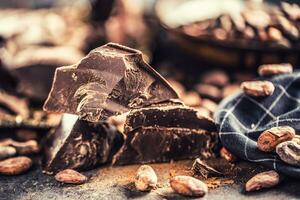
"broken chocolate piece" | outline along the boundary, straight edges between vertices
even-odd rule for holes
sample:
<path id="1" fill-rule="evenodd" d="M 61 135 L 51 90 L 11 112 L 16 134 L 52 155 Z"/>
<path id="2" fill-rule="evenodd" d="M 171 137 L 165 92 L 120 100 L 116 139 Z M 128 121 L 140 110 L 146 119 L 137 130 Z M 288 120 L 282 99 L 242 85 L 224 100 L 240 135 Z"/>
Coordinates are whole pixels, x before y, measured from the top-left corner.
<path id="1" fill-rule="evenodd" d="M 193 172 L 198 175 L 200 175 L 206 179 L 210 177 L 220 176 L 224 175 L 223 174 L 207 164 L 207 163 L 203 161 L 198 158 L 197 158 L 194 163 L 192 167 Z"/>
<path id="2" fill-rule="evenodd" d="M 120 114 L 129 111 L 130 109 L 137 108 L 174 98 L 178 98 L 176 93 L 162 76 L 161 76 L 143 60 L 142 55 L 140 51 L 109 42 L 108 44 L 93 50 L 77 64 L 70 66 L 57 68 L 56 71 L 52 88 L 43 108 L 47 111 L 71 113 L 79 115 L 81 119 L 93 122 L 106 119 L 110 116 Z"/>
<path id="3" fill-rule="evenodd" d="M 80 170 L 89 168 L 99 164 L 108 162 L 112 156 L 119 148 L 123 140 L 122 135 L 112 126 L 106 123 L 92 123 L 85 121 L 79 120 L 77 115 L 64 114 L 61 125 L 48 137 L 45 143 L 45 147 L 44 172 L 50 174 L 65 169 L 76 169 Z"/>
<path id="4" fill-rule="evenodd" d="M 129 132 L 137 128 L 143 127 L 154 126 L 169 128 L 175 127 L 178 128 L 202 129 L 212 132 L 216 132 L 217 130 L 215 123 L 212 119 L 202 114 L 200 110 L 186 106 L 182 105 L 175 105 L 170 103 L 169 105 L 163 104 L 159 105 L 158 103 L 156 107 L 152 106 L 138 109 L 132 110 L 127 117 L 125 125 L 125 132 Z"/>
<path id="5" fill-rule="evenodd" d="M 210 157 L 212 154 L 212 150 L 217 140 L 217 133 L 199 129 L 177 128 L 153 127 L 140 127 L 126 134 L 126 136 L 124 144 L 118 153 L 114 156 L 113 161 L 114 164 L 119 165 L 138 163 L 165 162 L 173 160 L 188 159 L 199 157 Z"/>

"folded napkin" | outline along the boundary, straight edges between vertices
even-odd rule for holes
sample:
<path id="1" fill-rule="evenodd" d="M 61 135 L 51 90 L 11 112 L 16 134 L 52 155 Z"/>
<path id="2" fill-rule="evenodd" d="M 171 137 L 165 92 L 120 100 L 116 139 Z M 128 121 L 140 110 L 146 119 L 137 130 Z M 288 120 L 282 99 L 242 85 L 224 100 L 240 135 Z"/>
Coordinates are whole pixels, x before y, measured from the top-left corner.
<path id="1" fill-rule="evenodd" d="M 300 71 L 289 74 L 275 76 L 267 80 L 271 81 L 276 86 L 273 95 L 266 97 L 252 97 L 245 94 L 242 91 L 229 97 L 222 101 L 214 117 L 219 126 L 219 136 L 223 146 L 236 156 L 249 161 L 261 164 L 277 171 L 283 174 L 291 176 L 296 178 L 300 178 L 300 167 L 290 165 L 283 162 L 276 153 L 267 153 L 260 151 L 257 147 L 257 140 L 259 136 L 263 131 L 272 127 L 288 125 L 294 128 L 298 135 L 300 132 Z"/>

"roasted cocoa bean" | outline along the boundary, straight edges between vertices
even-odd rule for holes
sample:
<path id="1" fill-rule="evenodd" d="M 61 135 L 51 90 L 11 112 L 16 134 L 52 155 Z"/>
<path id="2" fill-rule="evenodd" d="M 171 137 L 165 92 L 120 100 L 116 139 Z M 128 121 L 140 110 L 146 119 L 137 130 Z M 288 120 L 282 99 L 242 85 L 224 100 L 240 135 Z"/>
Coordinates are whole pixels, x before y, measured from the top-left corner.
<path id="1" fill-rule="evenodd" d="M 16 133 L 16 135 L 18 139 L 19 140 L 23 141 L 34 140 L 38 139 L 38 135 L 36 131 L 28 130 L 18 130 Z"/>
<path id="2" fill-rule="evenodd" d="M 192 91 L 188 92 L 186 92 L 181 98 L 181 99 L 184 103 L 185 105 L 194 107 L 195 106 L 199 106 L 201 103 L 201 98 L 196 92 Z"/>
<path id="3" fill-rule="evenodd" d="M 217 87 L 212 85 L 204 84 L 197 84 L 195 88 L 199 95 L 204 98 L 208 98 L 213 100 L 216 101 L 220 101 L 222 98 L 222 91 Z"/>
<path id="4" fill-rule="evenodd" d="M 155 172 L 151 166 L 147 165 L 142 165 L 137 171 L 137 173 L 135 179 L 135 185 L 137 190 L 142 191 L 148 191 L 155 188 L 157 184 L 157 176 Z"/>
<path id="5" fill-rule="evenodd" d="M 274 127 L 263 132 L 259 137 L 257 141 L 257 147 L 262 151 L 266 152 L 270 152 L 275 150 L 277 145 L 283 142 L 293 139 L 295 135 L 295 131 L 292 127 L 286 126 L 282 126 L 280 127 Z"/>
<path id="6" fill-rule="evenodd" d="M 226 160 L 230 162 L 232 162 L 236 161 L 236 157 L 224 147 L 222 147 L 220 151 L 220 156 Z"/>
<path id="7" fill-rule="evenodd" d="M 176 176 L 170 179 L 170 185 L 174 192 L 184 196 L 197 197 L 202 197 L 206 195 L 208 191 L 208 189 L 207 185 L 203 182 L 195 178 L 188 176 Z"/>
<path id="8" fill-rule="evenodd" d="M 26 155 L 36 153 L 38 153 L 40 149 L 39 150 L 39 146 L 36 140 L 29 140 L 25 142 L 21 142 L 15 141 L 11 139 L 7 139 L 0 141 L 0 146 L 11 146 L 15 148 L 17 152 L 17 154 L 22 155 Z"/>
<path id="9" fill-rule="evenodd" d="M 208 99 L 203 99 L 201 103 L 201 106 L 206 109 L 210 111 L 212 113 L 214 113 L 216 110 L 218 105 L 213 101 Z"/>
<path id="10" fill-rule="evenodd" d="M 300 145 L 300 135 L 295 135 L 295 137 L 291 140 L 298 144 Z"/>
<path id="11" fill-rule="evenodd" d="M 274 84 L 268 81 L 246 81 L 241 84 L 241 87 L 245 93 L 251 96 L 260 97 L 268 96 L 272 95 L 275 89 Z"/>
<path id="12" fill-rule="evenodd" d="M 185 87 L 179 82 L 172 79 L 167 79 L 167 80 L 170 84 L 172 87 L 176 92 L 179 96 L 179 97 L 183 97 L 185 93 Z"/>
<path id="13" fill-rule="evenodd" d="M 87 181 L 87 177 L 80 173 L 74 170 L 70 169 L 66 169 L 62 171 L 61 171 L 55 175 L 55 179 L 59 182 L 73 184 L 81 184 L 86 182 Z"/>
<path id="14" fill-rule="evenodd" d="M 17 153 L 15 148 L 14 147 L 6 146 L 0 146 L 0 160 L 11 157 L 15 156 L 16 154 Z"/>
<path id="15" fill-rule="evenodd" d="M 273 75 L 284 74 L 291 73 L 293 72 L 293 68 L 291 64 L 285 63 L 281 63 L 283 64 L 268 64 L 262 65 L 258 68 L 258 72 L 260 76 L 266 76 Z"/>
<path id="16" fill-rule="evenodd" d="M 196 107 L 196 108 L 199 112 L 200 114 L 207 117 L 212 118 L 212 113 L 207 109 L 203 107 Z"/>
<path id="17" fill-rule="evenodd" d="M 276 147 L 276 153 L 280 156 L 281 160 L 282 160 L 287 163 L 291 165 L 298 166 L 300 166 L 300 145 L 293 141 L 287 141 L 280 144 Z"/>
<path id="18" fill-rule="evenodd" d="M 239 91 L 240 91 L 240 86 L 237 84 L 232 84 L 225 86 L 222 91 L 222 97 L 224 98 L 233 94 Z"/>
<path id="19" fill-rule="evenodd" d="M 20 157 L 9 158 L 0 162 L 0 174 L 11 175 L 17 175 L 29 170 L 32 165 L 32 160 L 29 158 L 24 156 L 20 156 Z"/>
<path id="20" fill-rule="evenodd" d="M 246 184 L 245 187 L 245 189 L 247 192 L 259 190 L 263 188 L 270 188 L 276 186 L 280 181 L 280 177 L 278 173 L 276 171 L 272 170 L 270 171 L 268 171 L 260 173 L 251 178 Z"/>
<path id="21" fill-rule="evenodd" d="M 277 41 L 281 41 L 283 38 L 283 36 L 280 30 L 276 28 L 272 27 L 271 26 L 268 30 L 268 35 L 270 39 L 270 40 Z"/>
<path id="22" fill-rule="evenodd" d="M 202 75 L 200 79 L 202 83 L 212 85 L 214 85 L 219 87 L 223 87 L 228 84 L 229 80 L 229 78 L 227 74 L 223 71 L 219 70 L 212 70 L 214 71 L 210 71 Z"/>

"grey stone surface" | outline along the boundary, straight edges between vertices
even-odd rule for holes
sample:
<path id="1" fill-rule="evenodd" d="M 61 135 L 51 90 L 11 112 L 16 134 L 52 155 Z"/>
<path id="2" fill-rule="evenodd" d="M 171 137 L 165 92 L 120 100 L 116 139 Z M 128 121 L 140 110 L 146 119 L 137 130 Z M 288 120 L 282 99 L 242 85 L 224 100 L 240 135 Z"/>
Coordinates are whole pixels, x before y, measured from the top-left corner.
<path id="1" fill-rule="evenodd" d="M 159 182 L 158 189 L 149 193 L 138 192 L 134 190 L 131 182 L 139 165 L 134 165 L 122 167 L 101 167 L 92 171 L 82 172 L 90 178 L 86 184 L 73 186 L 56 182 L 54 177 L 43 174 L 37 163 L 27 174 L 16 176 L 0 176 L 0 200 L 44 200 L 51 199 L 58 200 L 62 199 L 67 200 L 87 200 L 102 199 L 107 200 L 130 199 L 142 199 L 151 200 L 168 199 L 175 200 L 188 199 L 178 195 L 174 195 L 168 185 L 168 179 L 171 174 L 180 174 L 188 172 L 192 161 L 182 161 L 169 164 L 155 164 L 151 165 L 157 173 Z M 243 190 L 243 186 L 246 180 L 263 169 L 252 164 L 242 162 L 237 165 L 242 169 L 235 179 L 235 183 L 231 185 L 227 185 L 214 189 L 210 189 L 208 194 L 205 199 L 228 199 L 232 200 L 237 199 L 271 199 L 275 200 L 292 199 L 300 199 L 300 181 L 294 180 L 287 178 L 278 186 L 274 188 L 246 194 Z"/>

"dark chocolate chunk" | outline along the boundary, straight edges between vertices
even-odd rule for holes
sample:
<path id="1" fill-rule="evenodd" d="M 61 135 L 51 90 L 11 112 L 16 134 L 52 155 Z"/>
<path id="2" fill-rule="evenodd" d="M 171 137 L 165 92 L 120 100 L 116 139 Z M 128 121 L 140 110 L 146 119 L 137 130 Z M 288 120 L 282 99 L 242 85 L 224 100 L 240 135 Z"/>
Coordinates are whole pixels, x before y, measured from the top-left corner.
<path id="1" fill-rule="evenodd" d="M 205 178 L 213 177 L 218 176 L 222 176 L 223 174 L 217 170 L 210 166 L 205 162 L 197 158 L 194 163 L 192 167 L 193 172 L 198 175 L 200 175 Z"/>
<path id="2" fill-rule="evenodd" d="M 85 121 L 79 120 L 77 115 L 64 114 L 61 124 L 54 132 L 49 135 L 45 142 L 44 149 L 45 156 L 44 163 L 44 171 L 49 174 L 65 169 L 76 169 L 81 170 L 90 168 L 98 164 L 102 164 L 108 162 L 121 145 L 123 141 L 122 134 L 117 131 L 116 128 L 106 123 L 92 123 Z"/>
<path id="3" fill-rule="evenodd" d="M 212 149 L 217 140 L 217 132 L 210 132 L 199 129 L 175 128 L 147 127 L 143 127 L 134 130 L 126 134 L 125 142 L 121 149 L 113 158 L 113 163 L 117 165 L 122 165 L 136 163 L 166 162 L 171 160 L 190 159 L 198 157 L 210 157 L 212 154 Z"/>
<path id="4" fill-rule="evenodd" d="M 44 108 L 46 111 L 70 113 L 79 115 L 81 119 L 93 122 L 106 119 L 110 116 L 126 112 L 133 108 L 137 108 L 174 98 L 178 98 L 176 93 L 167 82 L 164 78 L 163 78 L 143 60 L 141 51 L 136 50 L 113 43 L 109 43 L 92 51 L 76 65 L 57 68 L 54 79 L 52 89 L 45 103 Z"/>
<path id="5" fill-rule="evenodd" d="M 200 110 L 193 108 L 187 106 L 170 104 L 170 105 L 163 104 L 159 105 L 159 104 L 155 107 L 148 107 L 132 110 L 127 117 L 125 125 L 125 132 L 129 132 L 137 128 L 151 126 L 155 126 L 169 128 L 182 128 L 197 129 L 201 129 L 213 132 L 217 131 L 216 125 L 212 119 L 206 116 L 201 114 Z"/>

